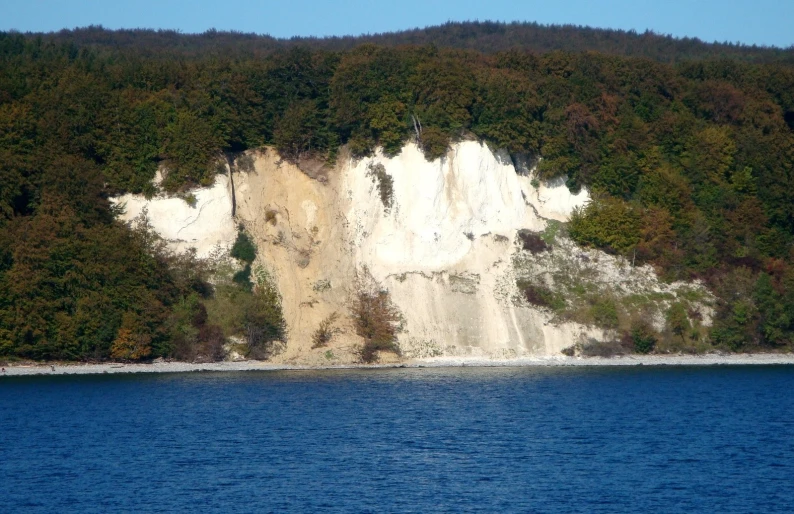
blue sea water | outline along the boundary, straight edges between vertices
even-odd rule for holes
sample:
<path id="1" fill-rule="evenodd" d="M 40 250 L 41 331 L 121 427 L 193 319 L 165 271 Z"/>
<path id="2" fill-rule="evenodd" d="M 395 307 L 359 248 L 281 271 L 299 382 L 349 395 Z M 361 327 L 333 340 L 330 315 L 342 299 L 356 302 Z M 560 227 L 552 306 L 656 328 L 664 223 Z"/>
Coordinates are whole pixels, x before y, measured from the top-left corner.
<path id="1" fill-rule="evenodd" d="M 496 368 L 399 369 L 293 372 L 215 373 L 6 378 L 0 381 L 0 512 L 748 512 L 794 512 L 794 367 Z"/>

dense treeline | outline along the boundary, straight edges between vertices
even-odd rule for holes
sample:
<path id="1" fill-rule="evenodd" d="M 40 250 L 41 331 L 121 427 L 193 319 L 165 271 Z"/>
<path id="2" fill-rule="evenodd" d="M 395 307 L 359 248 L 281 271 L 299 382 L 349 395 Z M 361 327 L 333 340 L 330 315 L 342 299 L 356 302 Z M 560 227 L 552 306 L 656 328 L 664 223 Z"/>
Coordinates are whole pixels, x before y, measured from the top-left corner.
<path id="1" fill-rule="evenodd" d="M 647 31 L 643 33 L 567 25 L 544 25 L 532 22 L 517 22 L 507 23 L 484 21 L 480 22 L 451 22 L 438 26 L 386 33 L 324 38 L 302 37 L 279 39 L 270 36 L 210 30 L 202 34 L 182 34 L 176 31 L 139 29 L 112 31 L 95 26 L 41 35 L 47 40 L 96 48 L 116 50 L 129 47 L 153 57 L 166 48 L 168 53 L 178 52 L 185 57 L 205 56 L 210 53 L 221 55 L 229 51 L 250 55 L 262 55 L 278 49 L 300 46 L 331 51 L 346 51 L 365 43 L 394 47 L 404 45 L 424 46 L 429 45 L 491 53 L 518 48 L 539 53 L 555 51 L 576 52 L 592 51 L 608 54 L 648 58 L 669 63 L 699 59 L 733 59 L 757 63 L 783 63 L 794 64 L 794 49 L 752 46 L 732 43 L 707 43 L 695 38 L 676 38 Z"/>
<path id="2" fill-rule="evenodd" d="M 576 240 L 654 264 L 669 279 L 703 278 L 720 298 L 711 342 L 734 349 L 791 344 L 794 327 L 794 68 L 782 63 L 761 64 L 721 59 L 664 63 L 650 59 L 591 53 L 503 51 L 490 54 L 431 46 L 390 47 L 365 44 L 343 52 L 293 46 L 253 55 L 247 45 L 185 55 L 184 49 L 114 44 L 103 30 L 105 45 L 0 33 L 0 354 L 45 358 L 106 358 L 132 336 L 151 349 L 146 356 L 173 355 L 181 334 L 189 332 L 200 343 L 202 316 L 203 305 L 219 301 L 200 273 L 201 264 L 153 250 L 145 231 L 132 231 L 114 222 L 107 197 L 124 191 L 154 193 L 151 181 L 159 164 L 169 171 L 162 187 L 173 192 L 211 182 L 222 154 L 273 143 L 287 159 L 307 155 L 331 157 L 345 143 L 355 155 L 365 155 L 377 145 L 394 154 L 421 129 L 419 140 L 428 158 L 440 157 L 453 139 L 478 138 L 514 154 L 541 156 L 541 178 L 567 176 L 569 188 L 589 187 L 597 199 L 571 222 L 571 234 Z M 248 322 L 240 320 L 225 327 L 225 335 Z M 217 338 L 217 330 L 204 328 L 205 339 Z M 253 318 L 258 302 L 246 296 Z M 269 303 L 262 309 L 278 313 Z"/>

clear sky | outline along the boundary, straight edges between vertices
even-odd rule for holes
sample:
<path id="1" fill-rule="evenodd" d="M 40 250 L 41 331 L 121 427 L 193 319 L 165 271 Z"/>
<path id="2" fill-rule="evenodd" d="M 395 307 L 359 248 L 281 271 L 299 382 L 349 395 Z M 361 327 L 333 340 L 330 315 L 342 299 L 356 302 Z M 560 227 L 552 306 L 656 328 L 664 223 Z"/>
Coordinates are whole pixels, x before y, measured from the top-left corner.
<path id="1" fill-rule="evenodd" d="M 381 2 L 358 0 L 284 0 L 278 1 L 222 0 L 0 0 L 0 30 L 51 31 L 94 24 L 112 28 L 139 28 L 172 29 L 187 33 L 202 32 L 210 28 L 267 34 L 278 37 L 340 35 L 384 32 L 465 20 L 532 21 L 541 23 L 589 25 L 594 27 L 643 30 L 650 29 L 658 33 L 695 37 L 708 41 L 725 41 L 785 47 L 794 46 L 794 0 L 433 0 L 394 0 Z"/>

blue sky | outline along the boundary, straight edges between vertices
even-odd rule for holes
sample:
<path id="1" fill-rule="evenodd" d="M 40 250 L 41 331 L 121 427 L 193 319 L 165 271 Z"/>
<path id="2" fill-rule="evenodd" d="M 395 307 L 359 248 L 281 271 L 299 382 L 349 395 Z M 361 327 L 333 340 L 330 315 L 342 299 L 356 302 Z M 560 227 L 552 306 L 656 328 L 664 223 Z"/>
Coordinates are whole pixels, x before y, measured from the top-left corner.
<path id="1" fill-rule="evenodd" d="M 708 41 L 725 41 L 786 47 L 794 45 L 794 0 L 453 0 L 406 0 L 383 2 L 356 0 L 291 0 L 273 1 L 227 0 L 0 0 L 0 30 L 50 31 L 96 24 L 111 28 L 136 28 L 175 29 L 187 33 L 202 32 L 211 28 L 268 34 L 279 37 L 341 35 L 390 31 L 464 20 L 535 21 L 542 23 L 589 25 L 595 27 L 643 30 L 650 29 L 659 33 L 695 37 Z"/>

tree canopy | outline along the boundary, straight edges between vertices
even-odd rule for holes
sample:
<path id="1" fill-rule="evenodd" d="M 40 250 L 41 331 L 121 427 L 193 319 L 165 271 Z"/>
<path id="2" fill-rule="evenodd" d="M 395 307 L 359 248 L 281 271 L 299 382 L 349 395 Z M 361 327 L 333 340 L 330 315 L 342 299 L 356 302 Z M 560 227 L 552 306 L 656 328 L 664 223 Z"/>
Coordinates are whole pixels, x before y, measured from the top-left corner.
<path id="1" fill-rule="evenodd" d="M 152 179 L 159 165 L 168 172 L 162 187 L 174 192 L 211 183 L 222 154 L 271 144 L 287 159 L 311 154 L 330 158 L 341 144 L 363 156 L 379 145 L 392 154 L 419 131 L 422 147 L 429 158 L 443 155 L 450 141 L 475 137 L 519 155 L 541 156 L 540 178 L 566 177 L 570 188 L 590 187 L 597 200 L 574 218 L 571 233 L 577 240 L 654 264 L 668 279 L 704 279 L 720 299 L 712 340 L 731 348 L 792 343 L 794 332 L 794 78 L 790 50 L 706 44 L 657 36 L 528 25 L 448 24 L 439 28 L 352 40 L 282 41 L 249 35 L 210 33 L 198 36 L 148 31 L 109 31 L 91 28 L 46 35 L 0 33 L 0 353 L 41 358 L 106 358 L 113 352 L 128 355 L 168 355 L 174 338 L 167 325 L 187 297 L 209 295 L 200 280 L 183 280 L 190 266 L 153 251 L 146 237 L 116 222 L 107 198 L 123 192 L 153 193 Z M 575 36 L 573 46 L 562 45 L 561 33 Z"/>

